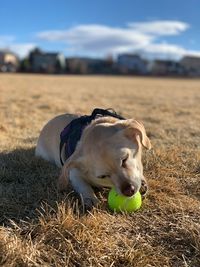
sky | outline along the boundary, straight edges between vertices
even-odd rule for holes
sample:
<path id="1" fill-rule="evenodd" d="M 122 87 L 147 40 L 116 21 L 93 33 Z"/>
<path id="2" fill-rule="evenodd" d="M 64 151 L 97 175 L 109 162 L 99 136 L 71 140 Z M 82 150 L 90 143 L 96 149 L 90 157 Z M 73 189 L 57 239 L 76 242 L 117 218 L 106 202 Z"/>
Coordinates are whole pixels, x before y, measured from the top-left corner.
<path id="1" fill-rule="evenodd" d="M 148 58 L 179 59 L 185 55 L 193 55 L 200 56 L 200 0 L 101 0 L 5 0 L 1 0 L 0 7 L 0 49 L 9 49 L 16 53 L 21 57 L 25 57 L 33 48 L 38 47 L 45 51 L 60 52 L 64 53 L 68 57 L 74 56 L 95 57 L 99 58 L 113 55 L 115 58 L 118 54 L 125 53 L 137 53 L 144 57 Z"/>

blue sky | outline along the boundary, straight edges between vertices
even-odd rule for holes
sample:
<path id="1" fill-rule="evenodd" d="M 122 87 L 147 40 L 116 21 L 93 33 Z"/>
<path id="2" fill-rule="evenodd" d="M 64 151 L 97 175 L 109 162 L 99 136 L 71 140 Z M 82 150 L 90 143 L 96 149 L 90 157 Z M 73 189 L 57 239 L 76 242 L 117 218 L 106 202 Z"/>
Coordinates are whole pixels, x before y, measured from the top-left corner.
<path id="1" fill-rule="evenodd" d="M 173 58 L 177 59 L 187 54 L 200 56 L 200 0 L 161 0 L 102 0 L 98 1 L 92 0 L 8 0 L 2 0 L 0 7 L 0 49 L 8 48 L 16 52 L 22 57 L 26 55 L 30 50 L 37 46 L 44 50 L 62 52 L 67 56 L 72 56 L 76 55 L 81 56 L 104 57 L 111 54 L 115 56 L 120 53 L 139 53 L 146 57 L 169 58 Z"/>

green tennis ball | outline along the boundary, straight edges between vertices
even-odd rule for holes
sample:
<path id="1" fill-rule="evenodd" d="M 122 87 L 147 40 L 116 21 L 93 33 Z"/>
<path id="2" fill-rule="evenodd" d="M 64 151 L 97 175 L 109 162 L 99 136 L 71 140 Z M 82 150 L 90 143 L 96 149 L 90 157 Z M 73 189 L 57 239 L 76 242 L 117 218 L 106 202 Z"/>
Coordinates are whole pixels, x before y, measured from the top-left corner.
<path id="1" fill-rule="evenodd" d="M 141 207 L 142 203 L 142 199 L 141 195 L 139 191 L 134 195 L 131 197 L 127 197 L 117 193 L 115 189 L 113 188 L 112 188 L 109 193 L 108 198 L 108 203 L 109 207 L 112 211 L 119 212 L 125 211 L 126 212 L 133 212 L 137 210 Z"/>

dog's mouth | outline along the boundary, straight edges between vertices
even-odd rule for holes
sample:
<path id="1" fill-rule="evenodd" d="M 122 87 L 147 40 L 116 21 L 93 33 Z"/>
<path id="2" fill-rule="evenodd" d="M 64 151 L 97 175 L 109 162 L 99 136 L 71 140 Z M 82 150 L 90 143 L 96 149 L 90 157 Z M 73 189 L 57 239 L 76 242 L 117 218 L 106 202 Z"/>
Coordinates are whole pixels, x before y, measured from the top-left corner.
<path id="1" fill-rule="evenodd" d="M 133 186 L 129 188 L 128 187 L 122 190 L 123 189 L 118 189 L 117 191 L 118 193 L 127 197 L 131 197 L 133 196 L 139 191 L 142 197 L 145 197 L 148 191 L 148 187 L 146 183 L 143 183 L 140 188 L 139 190 L 134 190 L 136 189 L 132 187 L 135 187 Z"/>

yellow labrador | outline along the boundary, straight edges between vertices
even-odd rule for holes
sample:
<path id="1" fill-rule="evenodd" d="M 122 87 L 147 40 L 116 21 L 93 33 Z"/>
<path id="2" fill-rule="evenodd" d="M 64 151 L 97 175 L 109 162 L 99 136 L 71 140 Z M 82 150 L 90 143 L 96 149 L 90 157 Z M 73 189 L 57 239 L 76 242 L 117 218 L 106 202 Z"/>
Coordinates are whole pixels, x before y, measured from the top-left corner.
<path id="1" fill-rule="evenodd" d="M 133 119 L 119 120 L 118 118 L 107 116 L 94 119 L 89 125 L 84 128 L 80 139 L 73 154 L 67 159 L 63 148 L 61 152 L 61 157 L 64 162 L 63 168 L 61 164 L 59 144 L 60 144 L 60 133 L 70 122 L 79 117 L 76 115 L 68 114 L 64 114 L 54 118 L 47 123 L 42 130 L 39 137 L 36 149 L 36 155 L 56 164 L 58 167 L 62 167 L 61 175 L 58 180 L 58 186 L 60 190 L 65 190 L 68 185 L 69 179 L 75 191 L 79 193 L 83 200 L 86 206 L 90 207 L 96 204 L 98 200 L 94 193 L 92 186 L 103 187 L 110 187 L 115 186 L 116 190 L 120 193 L 127 196 L 133 196 L 140 188 L 145 179 L 143 175 L 143 166 L 141 160 L 142 145 L 147 149 L 151 149 L 151 144 L 144 127 L 142 123 Z"/>

